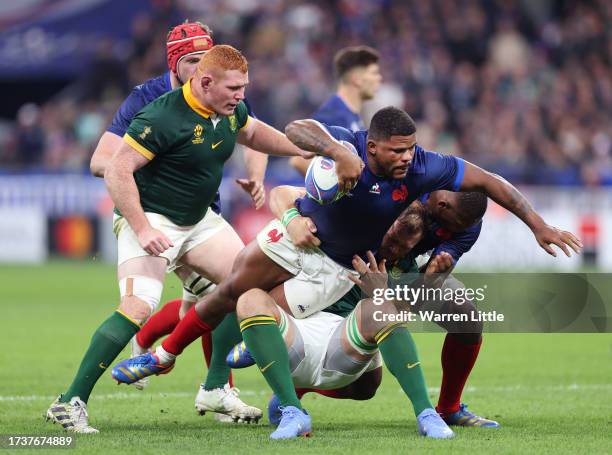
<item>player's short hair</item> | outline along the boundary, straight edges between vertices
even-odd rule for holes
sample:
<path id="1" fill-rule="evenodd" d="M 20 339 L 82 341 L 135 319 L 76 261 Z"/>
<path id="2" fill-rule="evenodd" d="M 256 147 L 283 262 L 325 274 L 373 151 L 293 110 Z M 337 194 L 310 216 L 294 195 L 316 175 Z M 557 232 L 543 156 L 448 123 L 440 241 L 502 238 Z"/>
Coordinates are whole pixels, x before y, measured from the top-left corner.
<path id="1" fill-rule="evenodd" d="M 238 70 L 244 73 L 248 71 L 248 61 L 240 51 L 229 45 L 215 45 L 208 51 L 204 55 L 198 64 L 197 69 L 198 74 L 202 74 L 202 72 L 218 69 L 225 71 L 232 70 Z"/>
<path id="2" fill-rule="evenodd" d="M 343 48 L 335 54 L 334 61 L 334 67 L 336 78 L 341 79 L 350 71 L 355 68 L 362 67 L 366 67 L 372 64 L 378 63 L 380 57 L 378 52 L 373 48 L 366 46 L 353 46 L 351 47 Z"/>
<path id="3" fill-rule="evenodd" d="M 416 125 L 413 119 L 404 111 L 398 108 L 392 106 L 388 106 L 377 111 L 372 118 L 368 132 L 368 139 L 377 140 L 386 140 L 393 136 L 408 136 L 416 133 Z"/>
<path id="4" fill-rule="evenodd" d="M 456 211 L 459 212 L 464 219 L 476 221 L 481 219 L 485 214 L 487 207 L 488 199 L 486 194 L 479 192 L 461 192 L 457 193 L 457 206 Z"/>

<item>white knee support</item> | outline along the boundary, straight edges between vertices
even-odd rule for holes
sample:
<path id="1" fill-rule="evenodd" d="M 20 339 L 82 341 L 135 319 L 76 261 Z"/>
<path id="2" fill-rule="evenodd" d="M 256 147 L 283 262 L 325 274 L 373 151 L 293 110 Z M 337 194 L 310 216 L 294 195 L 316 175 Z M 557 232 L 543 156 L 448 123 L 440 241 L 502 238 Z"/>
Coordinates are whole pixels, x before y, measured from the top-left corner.
<path id="1" fill-rule="evenodd" d="M 134 296 L 147 303 L 151 309 L 151 313 L 153 313 L 160 301 L 163 288 L 162 282 L 146 276 L 132 275 L 134 276 L 127 276 L 119 281 L 120 294 L 122 298 L 126 296 Z"/>
<path id="2" fill-rule="evenodd" d="M 195 272 L 191 272 L 183 281 L 184 292 L 183 293 L 183 300 L 192 301 L 196 301 L 206 295 L 211 293 L 217 286 L 211 281 Z"/>

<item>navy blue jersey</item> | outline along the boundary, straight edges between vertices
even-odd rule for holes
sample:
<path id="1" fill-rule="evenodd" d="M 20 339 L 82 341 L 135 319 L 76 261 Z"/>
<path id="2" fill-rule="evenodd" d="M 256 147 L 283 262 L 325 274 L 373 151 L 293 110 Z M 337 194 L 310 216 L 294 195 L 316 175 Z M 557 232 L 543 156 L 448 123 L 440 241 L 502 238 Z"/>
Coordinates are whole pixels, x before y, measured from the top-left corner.
<path id="1" fill-rule="evenodd" d="M 168 92 L 172 91 L 170 76 L 170 71 L 160 76 L 151 79 L 133 88 L 132 92 L 124 101 L 116 113 L 107 131 L 122 137 L 126 132 L 135 115 L 151 102 Z M 220 204 L 220 196 L 218 192 L 210 207 L 217 214 L 221 213 Z M 244 100 L 250 116 L 255 117 L 248 103 Z"/>
<path id="2" fill-rule="evenodd" d="M 335 95 L 330 98 L 313 114 L 312 118 L 327 125 L 334 126 L 339 126 L 354 132 L 361 130 L 365 130 L 365 126 L 359 114 L 352 111 L 340 97 Z"/>
<path id="3" fill-rule="evenodd" d="M 449 253 L 452 257 L 455 265 L 462 255 L 470 250 L 477 240 L 480 234 L 482 226 L 482 220 L 467 229 L 458 233 L 452 232 L 443 227 L 434 219 L 430 223 L 429 229 L 424 234 L 423 239 L 411 250 L 411 256 L 415 257 L 433 250 L 432 257 L 443 251 Z M 427 194 L 421 198 L 422 203 L 428 198 L 429 194 Z"/>
<path id="4" fill-rule="evenodd" d="M 353 255 L 358 254 L 365 260 L 365 253 L 369 250 L 376 253 L 385 234 L 395 220 L 408 205 L 423 194 L 443 189 L 457 192 L 463 179 L 464 163 L 461 159 L 428 151 L 417 146 L 406 176 L 401 179 L 391 179 L 374 175 L 369 169 L 366 148 L 367 131 L 352 133 L 344 128 L 328 127 L 329 132 L 337 139 L 351 142 L 366 165 L 355 188 L 347 195 L 330 205 L 321 205 L 307 196 L 296 200 L 296 206 L 301 214 L 311 218 L 317 227 L 317 236 L 321 241 L 321 250 L 338 263 L 350 268 Z"/>

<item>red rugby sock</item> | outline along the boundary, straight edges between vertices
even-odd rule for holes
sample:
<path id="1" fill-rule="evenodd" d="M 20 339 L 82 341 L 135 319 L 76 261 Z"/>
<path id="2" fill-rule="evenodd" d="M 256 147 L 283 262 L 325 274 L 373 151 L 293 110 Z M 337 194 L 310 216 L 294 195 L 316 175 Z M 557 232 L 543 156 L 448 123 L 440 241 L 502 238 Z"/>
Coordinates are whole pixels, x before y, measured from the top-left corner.
<path id="1" fill-rule="evenodd" d="M 476 361 L 482 342 L 482 337 L 477 344 L 463 344 L 456 335 L 450 333 L 446 335 L 441 355 L 441 360 L 443 373 L 440 394 L 438 403 L 436 410 L 443 416 L 459 411 L 462 392 L 472 369 Z"/>
<path id="2" fill-rule="evenodd" d="M 181 354 L 186 347 L 202 335 L 212 331 L 211 327 L 199 318 L 194 305 L 186 314 L 169 336 L 162 342 L 162 346 L 165 351 L 172 354 L 177 355 Z"/>
<path id="3" fill-rule="evenodd" d="M 170 334 L 179 322 L 179 312 L 182 300 L 178 299 L 166 303 L 161 309 L 151 316 L 136 335 L 136 339 L 139 345 L 144 349 L 148 349 L 158 340 L 164 336 Z"/>

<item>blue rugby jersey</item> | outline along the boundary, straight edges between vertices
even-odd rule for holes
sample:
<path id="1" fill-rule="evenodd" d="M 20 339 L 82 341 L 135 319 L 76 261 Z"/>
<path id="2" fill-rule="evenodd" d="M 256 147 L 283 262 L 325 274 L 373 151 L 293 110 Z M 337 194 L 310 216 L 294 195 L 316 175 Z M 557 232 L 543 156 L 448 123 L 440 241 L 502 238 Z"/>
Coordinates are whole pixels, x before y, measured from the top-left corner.
<path id="1" fill-rule="evenodd" d="M 172 91 L 170 76 L 170 71 L 157 77 L 150 79 L 142 84 L 135 86 L 129 95 L 120 106 L 107 130 L 107 131 L 117 135 L 123 137 L 135 115 L 147 105 L 151 102 L 168 92 Z M 221 214 L 220 201 L 220 196 L 218 192 L 210 207 L 217 214 Z M 250 116 L 255 117 L 247 101 L 244 100 Z"/>
<path id="2" fill-rule="evenodd" d="M 327 125 L 334 126 L 339 126 L 354 132 L 361 130 L 365 130 L 365 126 L 359 114 L 352 111 L 340 97 L 336 95 L 334 95 L 318 108 L 313 115 L 312 118 Z"/>
<path id="3" fill-rule="evenodd" d="M 296 206 L 301 215 L 311 218 L 317 227 L 317 236 L 321 241 L 321 250 L 334 260 L 345 267 L 352 268 L 352 257 L 356 253 L 365 259 L 365 253 L 369 250 L 376 253 L 385 234 L 393 222 L 410 203 L 424 194 L 441 189 L 458 191 L 463 180 L 464 162 L 458 158 L 424 150 L 417 145 L 411 164 L 405 177 L 401 179 L 391 179 L 374 175 L 369 169 L 366 148 L 367 131 L 351 132 L 341 127 L 328 127 L 329 132 L 337 139 L 351 142 L 366 165 L 355 188 L 347 195 L 330 205 L 321 205 L 307 196 L 296 200 Z"/>
<path id="4" fill-rule="evenodd" d="M 432 257 L 443 251 L 448 252 L 452 257 L 455 265 L 464 253 L 468 252 L 478 239 L 482 228 L 482 220 L 463 231 L 458 233 L 452 232 L 442 226 L 434 219 L 432 219 L 429 228 L 424 234 L 423 239 L 411 250 L 411 256 L 415 257 L 433 250 Z M 425 202 L 429 196 L 428 193 L 421 198 L 421 202 Z"/>

